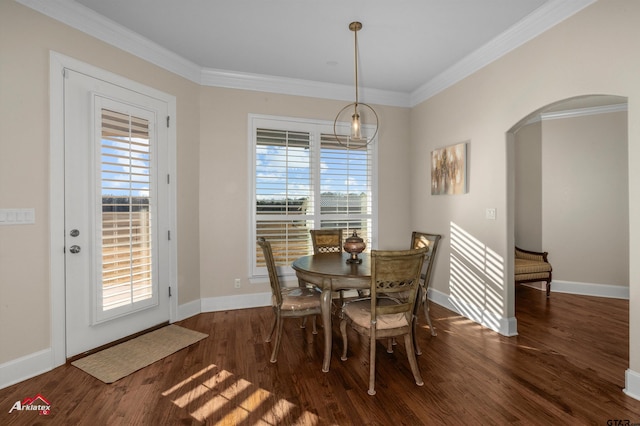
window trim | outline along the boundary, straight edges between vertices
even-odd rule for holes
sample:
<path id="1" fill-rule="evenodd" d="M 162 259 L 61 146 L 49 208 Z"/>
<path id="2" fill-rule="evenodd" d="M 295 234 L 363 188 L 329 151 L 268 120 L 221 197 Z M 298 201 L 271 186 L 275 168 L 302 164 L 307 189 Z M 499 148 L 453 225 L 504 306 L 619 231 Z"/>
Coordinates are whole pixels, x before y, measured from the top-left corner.
<path id="1" fill-rule="evenodd" d="M 249 165 L 248 169 L 249 201 L 250 211 L 248 227 L 248 276 L 251 281 L 261 281 L 268 276 L 266 272 L 262 273 L 255 270 L 257 247 L 256 225 L 257 215 L 255 207 L 256 203 L 256 155 L 255 138 L 257 128 L 279 126 L 281 130 L 309 131 L 311 127 L 325 127 L 333 132 L 333 121 L 257 114 L 248 114 L 248 129 Z M 376 248 L 378 239 L 378 146 L 379 134 L 370 144 L 371 154 L 371 191 L 372 195 L 371 216 L 371 242 L 368 249 Z M 278 274 L 285 277 L 295 276 L 295 271 L 289 266 L 279 268 Z M 319 181 L 320 169 L 314 166 L 312 169 L 313 179 Z M 349 123 L 338 123 L 339 127 L 348 129 Z M 319 154 L 319 151 L 313 151 L 314 162 Z"/>

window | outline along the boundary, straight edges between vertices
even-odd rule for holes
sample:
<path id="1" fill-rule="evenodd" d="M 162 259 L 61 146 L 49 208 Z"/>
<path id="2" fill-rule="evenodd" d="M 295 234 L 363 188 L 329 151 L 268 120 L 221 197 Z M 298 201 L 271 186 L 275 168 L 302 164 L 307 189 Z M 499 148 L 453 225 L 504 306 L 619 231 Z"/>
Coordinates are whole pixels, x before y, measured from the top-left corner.
<path id="1" fill-rule="evenodd" d="M 151 122 L 147 119 L 103 108 L 101 114 L 100 192 L 98 196 L 102 212 L 101 226 L 102 242 L 102 292 L 102 312 L 118 308 L 133 309 L 134 305 L 139 306 L 141 301 L 153 299 L 153 291 L 152 220 L 151 213 L 156 194 L 152 192 L 151 172 L 152 156 Z M 99 313 L 98 318 L 105 317 Z"/>
<path id="2" fill-rule="evenodd" d="M 332 122 L 308 121 L 273 117 L 251 116 L 250 121 L 252 134 L 254 211 L 252 225 L 253 255 L 252 259 L 253 275 L 266 275 L 266 269 L 262 253 L 255 241 L 262 236 L 271 242 L 276 263 L 288 272 L 291 264 L 298 257 L 312 253 L 312 247 L 309 230 L 342 228 L 345 239 L 355 230 L 370 245 L 375 233 L 375 186 L 373 181 L 375 160 L 375 141 L 362 149 L 347 149 L 335 141 Z"/>

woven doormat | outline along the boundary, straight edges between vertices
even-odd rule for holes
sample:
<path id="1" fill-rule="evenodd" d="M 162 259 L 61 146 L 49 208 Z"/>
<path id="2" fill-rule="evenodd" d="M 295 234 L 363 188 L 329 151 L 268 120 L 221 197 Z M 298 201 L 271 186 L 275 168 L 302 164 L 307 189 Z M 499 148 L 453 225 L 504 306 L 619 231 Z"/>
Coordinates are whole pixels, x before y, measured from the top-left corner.
<path id="1" fill-rule="evenodd" d="M 105 383 L 112 383 L 163 358 L 206 338 L 209 335 L 174 325 L 169 325 L 93 354 L 72 362 L 72 364 Z"/>

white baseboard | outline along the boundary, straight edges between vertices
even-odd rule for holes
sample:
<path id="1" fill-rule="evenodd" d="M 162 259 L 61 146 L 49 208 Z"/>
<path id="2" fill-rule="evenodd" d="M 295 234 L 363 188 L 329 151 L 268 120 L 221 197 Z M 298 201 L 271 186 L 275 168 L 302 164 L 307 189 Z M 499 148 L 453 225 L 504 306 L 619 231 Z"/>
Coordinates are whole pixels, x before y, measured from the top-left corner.
<path id="1" fill-rule="evenodd" d="M 449 295 L 430 288 L 428 291 L 428 298 L 435 303 L 466 317 L 481 325 L 491 329 L 505 336 L 513 336 L 517 335 L 517 318 L 498 317 L 494 314 L 481 307 L 471 305 L 466 302 L 461 300 L 457 300 Z M 599 297 L 623 299 L 629 300 L 629 287 L 601 284 L 585 283 L 553 280 L 551 284 L 551 298 L 554 292 Z M 532 283 L 530 284 L 522 284 L 544 291 L 547 289 L 545 284 Z"/>
<path id="2" fill-rule="evenodd" d="M 453 299 L 450 295 L 429 288 L 429 299 L 435 303 L 472 320 L 505 336 L 512 336 L 517 335 L 517 318 L 503 318 L 477 306 L 472 306 L 462 301 Z M 178 306 L 178 320 L 185 319 L 203 312 L 209 312 L 269 306 L 271 302 L 271 292 L 207 298 L 194 301 Z M 55 367 L 51 347 L 0 365 L 0 389 L 7 387 L 51 370 Z M 602 297 L 629 299 L 629 287 L 558 281 L 552 281 L 552 297 L 554 292 L 577 294 Z M 627 386 L 624 392 L 630 396 L 640 400 L 640 374 L 627 369 L 626 378 Z"/>
<path id="3" fill-rule="evenodd" d="M 211 312 L 229 310 L 271 306 L 271 292 L 267 292 L 265 293 L 260 293 L 226 296 L 201 299 L 201 308 L 202 312 Z"/>
<path id="4" fill-rule="evenodd" d="M 50 371 L 54 368 L 52 350 L 49 348 L 0 364 L 0 389 L 2 389 L 31 378 L 43 373 Z"/>
<path id="5" fill-rule="evenodd" d="M 185 319 L 196 315 L 202 312 L 201 305 L 201 301 L 200 299 L 193 301 L 178 306 L 178 312 L 177 316 L 176 321 L 180 321 Z"/>
<path id="6" fill-rule="evenodd" d="M 251 308 L 259 307 L 270 306 L 271 302 L 271 292 L 265 293 L 258 293 L 238 295 L 207 298 L 189 302 L 178 307 L 178 320 L 182 320 L 203 312 L 211 312 Z"/>
<path id="7" fill-rule="evenodd" d="M 623 390 L 625 394 L 635 399 L 640 400 L 640 373 L 634 371 L 629 369 L 627 369 L 625 373 L 625 381 L 626 385 Z"/>
<path id="8" fill-rule="evenodd" d="M 271 292 L 263 293 L 229 296 L 202 299 L 186 303 L 178 306 L 178 316 L 176 320 L 182 320 L 198 314 L 202 312 L 208 312 L 249 308 L 267 306 L 271 304 Z M 54 363 L 52 349 L 48 348 L 43 350 L 0 364 L 0 389 L 8 387 L 12 385 L 50 371 L 57 366 Z"/>
<path id="9" fill-rule="evenodd" d="M 562 281 L 553 280 L 551 284 L 551 295 L 555 292 L 600 297 L 622 299 L 629 300 L 629 286 L 621 286 L 602 284 Z"/>
<path id="10" fill-rule="evenodd" d="M 462 300 L 456 299 L 449 295 L 430 288 L 428 291 L 428 297 L 431 301 L 463 316 L 483 326 L 495 331 L 504 336 L 513 336 L 517 335 L 517 321 L 515 317 L 509 318 L 497 316 L 492 312 L 480 307 L 471 305 Z"/>

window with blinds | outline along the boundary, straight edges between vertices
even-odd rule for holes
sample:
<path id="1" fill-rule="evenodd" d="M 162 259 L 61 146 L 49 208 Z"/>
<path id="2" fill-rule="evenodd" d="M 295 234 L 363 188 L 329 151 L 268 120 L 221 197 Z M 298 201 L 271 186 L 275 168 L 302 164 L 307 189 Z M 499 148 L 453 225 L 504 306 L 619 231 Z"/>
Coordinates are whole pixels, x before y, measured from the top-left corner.
<path id="1" fill-rule="evenodd" d="M 151 187 L 151 169 L 150 124 L 148 120 L 127 114 L 106 109 L 101 109 L 100 190 L 102 240 L 102 310 L 107 311 L 128 306 L 152 298 L 153 294 L 152 273 L 152 221 L 150 204 L 152 200 Z"/>
<path id="2" fill-rule="evenodd" d="M 373 143 L 363 149 L 347 149 L 336 141 L 332 131 L 333 123 L 308 122 L 253 117 L 255 178 L 254 183 L 255 217 L 253 232 L 253 241 L 262 236 L 271 242 L 277 266 L 288 268 L 297 257 L 313 253 L 309 230 L 342 228 L 345 238 L 355 230 L 367 243 L 371 244 L 374 217 L 373 172 Z M 253 275 L 266 275 L 266 269 L 261 250 L 254 244 Z"/>

